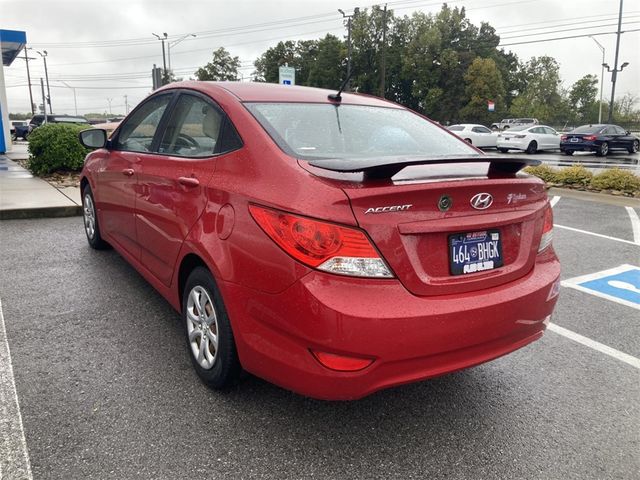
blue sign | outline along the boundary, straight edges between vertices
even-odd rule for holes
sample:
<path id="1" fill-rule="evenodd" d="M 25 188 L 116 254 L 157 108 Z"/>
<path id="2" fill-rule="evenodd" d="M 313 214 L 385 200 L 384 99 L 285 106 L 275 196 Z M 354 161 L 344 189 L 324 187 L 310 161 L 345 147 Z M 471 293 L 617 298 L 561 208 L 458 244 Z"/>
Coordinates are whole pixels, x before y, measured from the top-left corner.
<path id="1" fill-rule="evenodd" d="M 291 80 L 283 80 L 283 84 L 286 85 L 291 85 Z"/>
<path id="2" fill-rule="evenodd" d="M 640 267 L 629 265 L 623 265 L 615 268 L 563 281 L 561 285 L 585 292 L 603 298 L 640 310 Z"/>

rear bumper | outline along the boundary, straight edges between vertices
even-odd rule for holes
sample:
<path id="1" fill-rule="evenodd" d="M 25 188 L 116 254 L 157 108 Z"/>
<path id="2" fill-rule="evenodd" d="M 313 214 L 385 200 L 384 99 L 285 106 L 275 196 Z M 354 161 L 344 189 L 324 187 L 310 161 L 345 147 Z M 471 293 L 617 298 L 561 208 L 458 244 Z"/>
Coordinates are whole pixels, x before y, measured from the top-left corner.
<path id="1" fill-rule="evenodd" d="M 521 141 L 510 140 L 508 141 L 502 140 L 498 140 L 497 144 L 497 148 L 503 148 L 517 150 L 526 150 L 526 149 L 528 145 Z"/>
<path id="2" fill-rule="evenodd" d="M 507 284 L 477 292 L 429 297 L 417 297 L 411 294 L 396 280 L 371 280 L 341 277 L 314 271 L 280 294 L 269 295 L 229 283 L 220 284 L 233 326 L 241 363 L 246 370 L 285 388 L 310 397 L 331 400 L 357 399 L 384 388 L 416 381 L 477 365 L 513 351 L 541 337 L 558 297 L 549 298 L 551 290 L 560 273 L 560 267 L 554 252 L 550 250 L 539 257 L 533 270 L 524 277 Z M 357 372 L 337 372 L 322 366 L 310 353 L 310 349 L 345 355 L 375 358 L 373 365 Z"/>
<path id="3" fill-rule="evenodd" d="M 560 143 L 560 152 L 569 151 L 585 151 L 596 152 L 599 146 L 593 143 Z"/>

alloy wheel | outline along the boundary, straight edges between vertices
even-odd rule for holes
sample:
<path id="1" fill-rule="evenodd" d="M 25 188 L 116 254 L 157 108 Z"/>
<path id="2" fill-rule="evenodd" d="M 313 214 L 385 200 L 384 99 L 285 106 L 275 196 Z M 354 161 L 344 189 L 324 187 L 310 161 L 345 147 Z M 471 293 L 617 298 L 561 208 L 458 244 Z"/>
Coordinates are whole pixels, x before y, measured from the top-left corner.
<path id="1" fill-rule="evenodd" d="M 86 193 L 83 200 L 83 213 L 85 229 L 87 235 L 89 239 L 93 239 L 95 235 L 96 230 L 95 211 L 93 200 L 90 194 Z"/>
<path id="2" fill-rule="evenodd" d="M 198 285 L 193 287 L 188 296 L 187 306 L 186 310 L 187 314 L 187 330 L 189 342 L 193 356 L 200 367 L 206 370 L 211 369 L 215 363 L 218 351 L 218 321 L 214 304 L 208 292 L 204 287 Z"/>

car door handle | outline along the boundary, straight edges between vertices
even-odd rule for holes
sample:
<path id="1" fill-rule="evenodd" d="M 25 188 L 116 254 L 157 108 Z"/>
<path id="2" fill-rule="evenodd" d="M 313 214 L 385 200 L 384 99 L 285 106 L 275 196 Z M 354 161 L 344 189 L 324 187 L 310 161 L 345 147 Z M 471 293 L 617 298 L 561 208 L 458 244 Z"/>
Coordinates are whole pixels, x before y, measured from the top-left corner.
<path id="1" fill-rule="evenodd" d="M 122 172 L 122 174 L 127 176 L 131 176 L 135 173 L 133 169 L 123 169 Z"/>
<path id="2" fill-rule="evenodd" d="M 189 187 L 195 187 L 199 185 L 199 182 L 197 178 L 193 177 L 178 177 L 178 182 L 182 185 Z"/>

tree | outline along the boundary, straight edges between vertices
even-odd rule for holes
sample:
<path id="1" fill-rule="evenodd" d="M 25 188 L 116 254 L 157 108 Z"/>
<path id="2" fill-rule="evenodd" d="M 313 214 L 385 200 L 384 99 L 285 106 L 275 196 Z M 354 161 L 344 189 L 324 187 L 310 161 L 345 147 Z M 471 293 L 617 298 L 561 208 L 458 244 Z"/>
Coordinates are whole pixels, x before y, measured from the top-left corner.
<path id="1" fill-rule="evenodd" d="M 598 79 L 595 75 L 588 74 L 574 83 L 569 92 L 569 101 L 574 117 L 572 120 L 576 123 L 591 123 L 597 121 L 597 112 L 598 106 L 596 101 L 596 97 L 598 92 Z"/>
<path id="2" fill-rule="evenodd" d="M 343 42 L 333 35 L 327 34 L 325 38 L 318 41 L 315 46 L 316 50 L 315 61 L 310 69 L 306 85 L 321 88 L 338 89 L 342 82 L 342 66 L 344 55 L 345 47 Z"/>
<path id="3" fill-rule="evenodd" d="M 511 114 L 517 117 L 534 117 L 546 123 L 559 124 L 565 122 L 569 113 L 567 102 L 563 100 L 560 89 L 561 83 L 558 63 L 554 58 L 547 56 L 533 57 L 526 64 L 523 69 L 525 88 L 523 92 L 514 99 L 510 110 Z"/>
<path id="4" fill-rule="evenodd" d="M 204 67 L 200 67 L 195 73 L 196 78 L 201 81 L 235 81 L 239 80 L 238 70 L 240 66 L 240 61 L 238 56 L 232 57 L 223 46 L 217 49 L 218 50 L 213 51 L 213 58 L 211 62 L 207 63 Z"/>
<path id="5" fill-rule="evenodd" d="M 464 76 L 465 86 L 465 93 L 470 100 L 462 109 L 460 113 L 462 119 L 475 123 L 490 124 L 501 110 L 505 110 L 504 101 L 505 93 L 501 74 L 497 67 L 496 62 L 492 59 L 488 59 L 477 57 L 469 67 Z M 494 113 L 488 111 L 487 101 L 493 101 L 498 107 L 498 112 Z"/>

